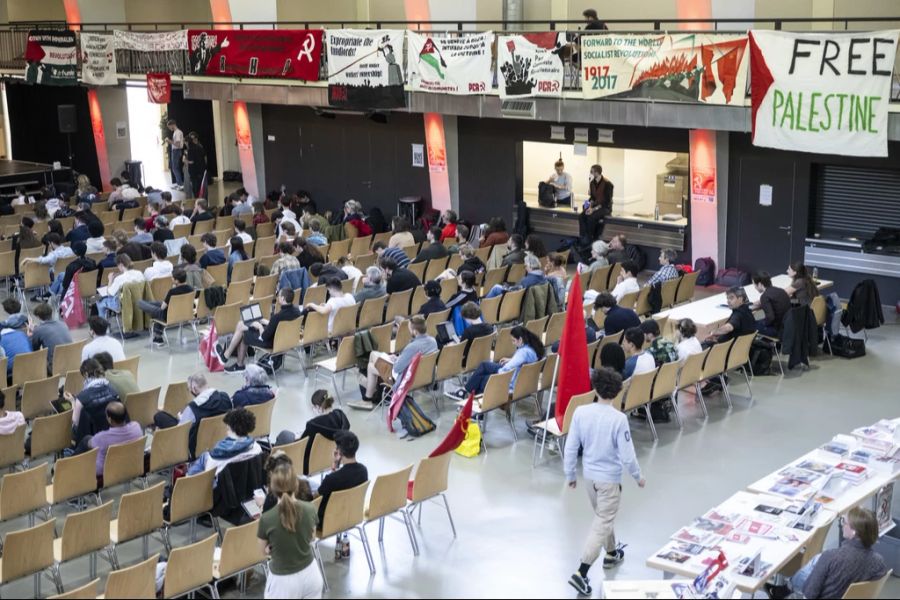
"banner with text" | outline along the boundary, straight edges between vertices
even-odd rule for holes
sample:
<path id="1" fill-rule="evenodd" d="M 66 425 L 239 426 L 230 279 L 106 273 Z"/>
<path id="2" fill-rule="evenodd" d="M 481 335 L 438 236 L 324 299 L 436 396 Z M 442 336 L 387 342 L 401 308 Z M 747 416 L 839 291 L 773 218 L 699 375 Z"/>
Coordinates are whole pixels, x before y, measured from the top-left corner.
<path id="1" fill-rule="evenodd" d="M 407 31 L 407 65 L 410 86 L 417 91 L 463 95 L 488 93 L 492 87 L 492 44 L 494 36 L 493 32 L 460 35 L 441 33 L 421 33 Z"/>
<path id="2" fill-rule="evenodd" d="M 328 65 L 328 89 L 329 105 L 337 107 L 358 108 L 405 108 L 404 77 L 401 63 L 404 37 L 404 30 L 382 30 L 372 31 L 340 29 L 328 31 L 327 45 Z"/>
<path id="3" fill-rule="evenodd" d="M 141 32 L 114 30 L 117 70 L 122 73 L 137 74 L 152 72 L 164 72 L 182 74 L 187 74 L 188 65 L 184 62 L 184 53 L 187 49 L 187 30 L 180 30 L 160 32 Z"/>
<path id="4" fill-rule="evenodd" d="M 651 99 L 655 100 L 720 104 L 743 105 L 747 82 L 746 34 L 690 33 L 623 34 L 609 33 L 581 36 L 582 86 L 583 96 L 587 99 L 606 97 Z"/>
<path id="5" fill-rule="evenodd" d="M 753 30 L 750 36 L 753 145 L 789 150 L 857 156 L 888 156 L 887 139 L 888 113 L 893 69 L 900 30 L 870 32 L 807 34 Z"/>
<path id="6" fill-rule="evenodd" d="M 80 36 L 80 46 L 82 61 L 82 82 L 91 85 L 116 85 L 118 81 L 116 74 L 116 63 L 114 45 L 114 36 L 83 32 Z"/>
<path id="7" fill-rule="evenodd" d="M 33 30 L 28 33 L 24 58 L 27 64 L 25 72 L 25 81 L 32 84 L 53 85 L 61 86 L 77 84 L 77 59 L 76 36 L 75 32 L 67 30 Z"/>
<path id="8" fill-rule="evenodd" d="M 159 104 L 169 104 L 171 97 L 171 77 L 169 73 L 159 72 L 148 72 L 146 75 L 148 102 Z"/>
<path id="9" fill-rule="evenodd" d="M 286 78 L 314 81 L 318 80 L 324 30 L 188 30 L 188 42 L 191 74 L 239 77 Z"/>
<path id="10" fill-rule="evenodd" d="M 187 30 L 178 30 L 162 32 L 147 33 L 119 30 L 114 30 L 115 46 L 116 50 L 127 50 L 145 52 L 157 52 L 183 50 L 187 50 Z"/>
<path id="11" fill-rule="evenodd" d="M 502 36 L 498 36 L 498 51 L 497 65 L 499 93 L 501 98 L 544 96 L 560 97 L 563 92 L 564 63 L 560 54 L 566 43 L 565 33 L 561 32 L 542 33 Z"/>

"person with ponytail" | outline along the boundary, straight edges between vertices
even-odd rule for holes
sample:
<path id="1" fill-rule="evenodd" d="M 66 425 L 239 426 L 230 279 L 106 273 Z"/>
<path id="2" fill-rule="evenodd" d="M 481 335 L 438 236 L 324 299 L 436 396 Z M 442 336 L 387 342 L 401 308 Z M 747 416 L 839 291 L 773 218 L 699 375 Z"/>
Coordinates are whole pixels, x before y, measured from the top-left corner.
<path id="1" fill-rule="evenodd" d="M 314 561 L 311 544 L 319 521 L 314 507 L 309 503 L 296 500 L 298 480 L 293 468 L 289 463 L 277 465 L 271 472 L 269 490 L 278 499 L 275 507 L 260 515 L 257 537 L 261 548 L 269 557 L 269 571 L 264 592 L 264 598 L 321 598 L 323 593 L 323 579 Z"/>
<path id="2" fill-rule="evenodd" d="M 279 433 L 276 439 L 276 446 L 284 445 L 306 437 L 309 441 L 307 444 L 304 456 L 303 473 L 309 472 L 309 460 L 314 437 L 318 434 L 333 442 L 338 431 L 350 431 L 350 423 L 347 416 L 342 410 L 333 408 L 334 404 L 334 398 L 327 390 L 319 389 L 312 394 L 310 401 L 316 416 L 308 421 L 302 433 L 298 435 L 292 431 L 286 430 Z"/>
<path id="3" fill-rule="evenodd" d="M 483 361 L 474 371 L 467 382 L 464 389 L 456 391 L 460 397 L 466 397 L 471 392 L 478 394 L 483 393 L 489 377 L 494 374 L 514 371 L 510 384 L 510 391 L 513 390 L 518 373 L 523 365 L 535 362 L 544 357 L 545 351 L 542 341 L 532 332 L 523 326 L 514 326 L 510 332 L 514 343 L 517 349 L 511 358 L 502 358 L 499 362 Z"/>

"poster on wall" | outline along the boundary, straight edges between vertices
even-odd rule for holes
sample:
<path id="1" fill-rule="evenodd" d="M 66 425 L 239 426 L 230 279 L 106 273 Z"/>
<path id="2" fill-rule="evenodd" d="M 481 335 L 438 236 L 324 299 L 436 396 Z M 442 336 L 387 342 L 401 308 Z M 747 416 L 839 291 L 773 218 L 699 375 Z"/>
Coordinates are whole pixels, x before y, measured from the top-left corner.
<path id="1" fill-rule="evenodd" d="M 33 30 L 28 33 L 24 57 L 27 64 L 25 71 L 25 83 L 46 85 L 69 86 L 77 84 L 77 59 L 76 36 L 75 31 L 63 30 Z"/>
<path id="2" fill-rule="evenodd" d="M 489 32 L 459 35 L 443 33 L 421 33 L 407 31 L 407 66 L 410 86 L 417 91 L 463 95 L 488 93 L 492 87 L 492 75 L 491 66 L 492 58 L 491 47 L 494 36 L 493 32 Z"/>
<path id="3" fill-rule="evenodd" d="M 715 203 L 716 199 L 716 172 L 715 168 L 709 167 L 702 167 L 691 165 L 691 199 L 695 202 Z"/>
<path id="4" fill-rule="evenodd" d="M 750 35 L 753 145 L 788 150 L 856 156 L 888 156 L 887 138 L 888 112 L 894 63 L 900 30 L 818 34 L 803 34 L 773 31 L 753 31 Z"/>
<path id="5" fill-rule="evenodd" d="M 118 81 L 116 73 L 115 40 L 113 36 L 93 33 L 82 32 L 80 36 L 80 46 L 82 66 L 82 82 L 91 85 L 116 85 Z"/>
<path id="6" fill-rule="evenodd" d="M 406 106 L 402 62 L 404 30 L 383 30 L 371 31 L 339 29 L 328 31 L 327 45 L 328 67 L 328 91 L 329 105 L 337 107 L 358 108 L 398 108 Z"/>
<path id="7" fill-rule="evenodd" d="M 171 96 L 171 78 L 169 73 L 146 73 L 148 102 L 159 104 L 166 104 L 170 102 Z"/>
<path id="8" fill-rule="evenodd" d="M 623 34 L 610 33 L 597 35 L 585 35 L 581 37 L 582 89 L 584 98 L 592 99 L 604 97 L 649 99 L 667 101 L 743 105 L 747 81 L 747 36 L 742 34 L 691 33 Z"/>
<path id="9" fill-rule="evenodd" d="M 518 35 L 498 36 L 498 48 L 497 69 L 499 93 L 501 98 L 531 97 L 542 96 L 558 97 L 562 94 L 564 70 L 564 63 L 560 54 L 566 43 L 565 32 L 550 32 Z"/>
<path id="10" fill-rule="evenodd" d="M 318 80 L 324 30 L 188 30 L 188 45 L 191 74 L 235 77 L 286 78 L 313 81 Z"/>

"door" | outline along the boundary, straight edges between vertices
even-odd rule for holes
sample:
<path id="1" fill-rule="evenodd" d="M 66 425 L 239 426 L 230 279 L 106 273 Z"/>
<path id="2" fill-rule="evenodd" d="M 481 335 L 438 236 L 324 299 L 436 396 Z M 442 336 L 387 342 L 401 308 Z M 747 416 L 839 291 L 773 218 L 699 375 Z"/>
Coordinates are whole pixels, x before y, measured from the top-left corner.
<path id="1" fill-rule="evenodd" d="M 794 258 L 792 254 L 794 235 L 804 236 L 804 232 L 795 230 L 794 216 L 796 165 L 795 161 L 765 157 L 741 157 L 739 165 L 739 196 L 738 200 L 739 220 L 737 252 L 737 263 L 741 268 L 757 270 L 764 269 L 772 274 L 783 273 Z M 771 186 L 771 204 L 765 201 L 765 193 L 761 194 L 762 186 Z"/>

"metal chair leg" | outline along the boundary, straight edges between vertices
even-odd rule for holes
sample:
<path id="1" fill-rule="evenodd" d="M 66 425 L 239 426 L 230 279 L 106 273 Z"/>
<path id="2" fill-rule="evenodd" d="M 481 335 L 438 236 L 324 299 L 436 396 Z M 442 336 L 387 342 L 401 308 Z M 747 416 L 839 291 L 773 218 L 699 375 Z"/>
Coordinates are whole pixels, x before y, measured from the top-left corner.
<path id="1" fill-rule="evenodd" d="M 404 522 L 413 551 L 414 555 L 417 556 L 419 555 L 419 549 L 418 544 L 409 514 L 405 510 L 401 509 L 400 511 L 402 515 Z"/>
<path id="2" fill-rule="evenodd" d="M 441 492 L 440 496 L 442 497 L 453 534 L 453 537 L 456 538 L 457 537 L 457 533 L 454 522 L 452 516 L 448 501 L 445 494 Z M 420 514 L 420 520 L 421 518 L 421 512 Z"/>
<path id="3" fill-rule="evenodd" d="M 670 398 L 679 428 L 683 430 L 683 421 L 678 407 L 677 398 L 678 394 L 677 390 L 671 394 Z"/>
<path id="4" fill-rule="evenodd" d="M 361 525 L 356 528 L 360 534 L 361 539 L 371 575 L 374 575 L 376 572 L 375 566 L 372 554 L 367 535 L 363 526 Z"/>
<path id="5" fill-rule="evenodd" d="M 705 420 L 709 417 L 707 408 L 705 404 L 705 400 L 702 393 L 701 389 L 700 382 L 695 382 L 695 389 L 696 397 L 701 407 L 702 412 Z"/>
<path id="6" fill-rule="evenodd" d="M 650 409 L 651 404 L 649 403 L 644 406 L 647 421 L 652 435 L 654 445 L 658 442 L 658 435 L 656 429 L 655 424 L 652 417 Z"/>
<path id="7" fill-rule="evenodd" d="M 725 378 L 725 374 L 723 373 L 718 375 L 720 383 L 722 387 L 727 406 L 729 411 L 733 410 L 733 405 Z"/>
<path id="8" fill-rule="evenodd" d="M 325 572 L 324 566 L 318 544 L 320 540 L 316 540 L 313 545 L 314 558 L 317 563 L 323 581 L 324 591 L 328 592 L 330 589 Z"/>
<path id="9" fill-rule="evenodd" d="M 746 366 L 742 366 L 741 368 L 748 386 L 748 388 L 750 395 L 750 401 L 752 405 L 753 400 L 753 396 L 752 387 L 750 379 Z M 752 371 L 752 365 L 751 368 Z"/>

